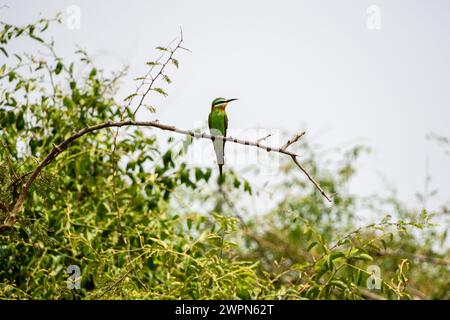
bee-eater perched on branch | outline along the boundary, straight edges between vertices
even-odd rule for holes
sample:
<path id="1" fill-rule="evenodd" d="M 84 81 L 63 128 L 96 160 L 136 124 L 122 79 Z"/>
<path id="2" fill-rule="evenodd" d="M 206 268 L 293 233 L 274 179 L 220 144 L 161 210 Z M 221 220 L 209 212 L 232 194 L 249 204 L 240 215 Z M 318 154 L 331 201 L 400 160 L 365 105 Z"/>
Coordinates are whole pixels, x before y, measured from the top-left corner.
<path id="1" fill-rule="evenodd" d="M 217 98 L 212 101 L 211 111 L 208 118 L 208 123 L 211 135 L 220 136 L 226 136 L 227 132 L 228 122 L 228 118 L 225 110 L 229 102 L 237 100 L 238 99 L 234 99 Z M 213 141 L 215 153 L 216 153 L 217 163 L 219 167 L 220 178 L 222 178 L 222 168 L 224 164 L 224 153 L 225 141 L 217 139 Z"/>

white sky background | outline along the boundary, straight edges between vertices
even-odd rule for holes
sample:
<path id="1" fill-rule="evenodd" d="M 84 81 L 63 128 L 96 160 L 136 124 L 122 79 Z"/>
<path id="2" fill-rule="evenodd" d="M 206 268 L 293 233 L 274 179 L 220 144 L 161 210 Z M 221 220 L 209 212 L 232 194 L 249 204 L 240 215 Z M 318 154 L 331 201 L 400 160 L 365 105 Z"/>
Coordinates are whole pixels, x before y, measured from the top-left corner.
<path id="1" fill-rule="evenodd" d="M 398 189 L 400 198 L 406 201 L 414 200 L 414 194 L 424 188 L 427 158 L 433 187 L 440 189 L 434 205 L 450 199 L 450 158 L 433 142 L 427 140 L 426 135 L 431 131 L 450 138 L 450 0 L 371 1 L 358 0 L 348 1 L 157 1 L 46 1 L 0 0 L 0 4 L 9 6 L 0 10 L 1 20 L 16 24 L 30 23 L 41 16 L 49 17 L 60 11 L 66 19 L 69 5 L 78 5 L 81 11 L 81 29 L 72 31 L 64 24 L 50 29 L 59 53 L 70 58 L 77 44 L 89 52 L 100 66 L 115 70 L 124 64 L 130 66 L 130 72 L 121 92 L 125 96 L 134 91 L 132 78 L 143 75 L 146 70 L 144 63 L 156 57 L 154 47 L 166 44 L 179 34 L 179 26 L 183 28 L 185 44 L 193 52 L 179 54 L 180 70 L 173 68 L 168 72 L 174 82 L 168 88 L 169 97 L 160 104 L 155 119 L 187 129 L 206 121 L 212 99 L 221 96 L 241 99 L 228 107 L 230 129 L 277 128 L 297 132 L 306 124 L 309 139 L 325 148 L 360 143 L 370 146 L 374 152 L 359 162 L 360 171 L 352 184 L 352 191 L 361 195 L 375 193 L 386 194 L 386 188 L 379 175 L 383 174 Z M 369 30 L 366 25 L 367 7 L 377 5 L 381 10 L 381 30 Z"/>

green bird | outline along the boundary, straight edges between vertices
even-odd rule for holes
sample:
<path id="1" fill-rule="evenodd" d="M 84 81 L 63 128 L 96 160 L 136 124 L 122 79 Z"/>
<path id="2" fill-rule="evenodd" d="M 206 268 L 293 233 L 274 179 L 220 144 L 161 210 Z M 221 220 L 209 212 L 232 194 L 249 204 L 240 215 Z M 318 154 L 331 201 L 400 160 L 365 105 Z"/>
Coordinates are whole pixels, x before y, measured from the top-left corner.
<path id="1" fill-rule="evenodd" d="M 211 135 L 216 136 L 226 136 L 227 132 L 228 122 L 228 118 L 225 110 L 229 102 L 234 101 L 239 99 L 233 99 L 217 98 L 212 101 L 211 111 L 208 118 L 208 123 Z M 217 139 L 213 141 L 218 165 L 219 167 L 220 178 L 222 178 L 222 168 L 224 164 L 224 153 L 225 141 Z"/>

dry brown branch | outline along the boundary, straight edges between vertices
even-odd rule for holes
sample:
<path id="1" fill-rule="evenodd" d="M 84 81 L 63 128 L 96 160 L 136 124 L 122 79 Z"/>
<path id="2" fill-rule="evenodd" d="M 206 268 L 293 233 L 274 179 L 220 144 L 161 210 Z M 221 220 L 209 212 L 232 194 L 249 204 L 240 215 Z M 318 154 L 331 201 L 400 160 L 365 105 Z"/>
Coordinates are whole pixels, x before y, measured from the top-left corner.
<path id="1" fill-rule="evenodd" d="M 22 207 L 27 193 L 34 181 L 45 167 L 47 166 L 74 141 L 88 133 L 106 128 L 127 126 L 152 127 L 167 131 L 170 131 L 190 136 L 196 138 L 206 139 L 214 141 L 216 139 L 238 144 L 257 147 L 265 150 L 268 152 L 276 152 L 289 155 L 297 166 L 303 171 L 308 178 L 327 200 L 331 202 L 331 199 L 326 194 L 320 186 L 302 165 L 297 160 L 298 155 L 282 148 L 275 148 L 261 144 L 258 141 L 254 142 L 231 137 L 212 135 L 204 133 L 197 133 L 192 130 L 180 129 L 174 126 L 163 124 L 158 121 L 139 121 L 127 120 L 115 122 L 109 121 L 82 129 L 65 140 L 60 144 L 54 146 L 50 152 L 34 170 L 23 187 L 17 199 L 14 204 L 13 208 L 1 226 L 0 224 L 0 232 L 11 227 L 17 219 L 18 214 Z"/>
<path id="2" fill-rule="evenodd" d="M 281 149 L 286 150 L 289 146 L 298 141 L 301 137 L 305 135 L 307 133 L 304 131 L 298 134 L 297 134 L 286 142 L 286 144 L 281 147 Z"/>
<path id="3" fill-rule="evenodd" d="M 309 173 L 298 160 L 297 158 L 298 157 L 293 155 L 291 156 L 293 161 L 308 178 L 320 192 L 329 202 L 332 202 L 331 197 L 326 194 L 319 184 Z"/>

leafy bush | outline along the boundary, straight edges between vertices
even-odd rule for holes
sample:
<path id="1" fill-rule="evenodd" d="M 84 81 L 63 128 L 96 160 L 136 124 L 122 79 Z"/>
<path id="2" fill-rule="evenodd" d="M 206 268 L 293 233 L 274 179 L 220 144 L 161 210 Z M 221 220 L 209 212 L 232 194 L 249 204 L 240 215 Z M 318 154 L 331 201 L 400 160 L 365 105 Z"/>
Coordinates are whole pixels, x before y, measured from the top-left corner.
<path id="1" fill-rule="evenodd" d="M 290 163 L 284 164 L 281 182 L 272 186 L 280 195 L 273 210 L 249 216 L 239 203 L 247 201 L 256 188 L 243 178 L 244 174 L 228 171 L 223 184 L 217 184 L 210 169 L 189 167 L 184 156 L 191 140 L 157 139 L 154 131 L 138 127 L 98 130 L 78 138 L 40 173 L 28 192 L 24 206 L 13 226 L 0 232 L 0 297 L 4 299 L 360 299 L 408 299 L 413 298 L 448 299 L 449 264 L 446 232 L 431 223 L 431 217 L 441 214 L 407 208 L 394 198 L 381 201 L 376 197 L 364 201 L 348 193 L 348 183 L 356 171 L 356 159 L 365 148 L 357 146 L 340 155 L 340 159 L 328 165 L 322 162 L 319 170 L 313 148 L 303 141 L 300 147 L 306 156 L 304 162 L 325 189 L 336 194 L 330 206 Z M 118 84 L 126 70 L 109 74 L 97 68 L 84 50 L 77 50 L 77 61 L 66 61 L 57 55 L 54 44 L 43 37 L 47 28 L 58 20 L 58 16 L 20 27 L 2 23 L 0 47 L 6 61 L 0 68 L 0 221 L 5 221 L 10 215 L 24 185 L 39 162 L 66 139 L 83 128 L 109 121 L 133 119 L 137 109 L 144 107 L 151 113 L 155 107 L 146 104 L 142 92 L 133 93 L 122 102 L 116 98 Z M 143 86 L 151 82 L 149 93 L 167 95 L 165 88 L 171 81 L 166 72 L 180 66 L 176 56 L 183 48 L 180 41 L 176 47 L 158 47 L 162 58 L 147 63 L 149 70 L 146 76 L 135 79 Z M 9 48 L 12 41 L 31 41 L 43 47 L 31 53 L 14 52 Z M 75 265 L 81 268 L 81 289 L 69 289 L 67 268 Z M 357 218 L 362 210 L 369 210 L 379 222 L 370 222 L 364 227 Z M 384 208 L 390 215 L 379 215 L 376 208 Z M 207 212 L 195 209 L 196 202 L 202 204 Z M 439 215 L 438 223 L 446 223 Z"/>

